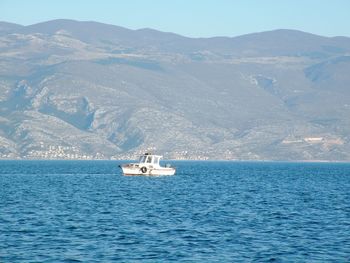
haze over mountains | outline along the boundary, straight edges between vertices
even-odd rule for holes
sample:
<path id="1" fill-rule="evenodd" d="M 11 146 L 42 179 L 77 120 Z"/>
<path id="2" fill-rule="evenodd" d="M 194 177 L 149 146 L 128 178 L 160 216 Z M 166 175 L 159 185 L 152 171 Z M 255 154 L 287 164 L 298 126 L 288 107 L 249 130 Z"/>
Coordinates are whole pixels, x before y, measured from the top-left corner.
<path id="1" fill-rule="evenodd" d="M 54 20 L 29 26 L 0 22 L 0 158 L 128 158 L 146 150 L 152 150 L 169 158 L 189 158 L 264 160 L 325 160 L 350 161 L 350 37 L 324 37 L 293 30 L 278 30 L 235 37 L 191 38 L 149 29 L 134 30 L 93 22 L 81 22 L 69 20 Z"/>

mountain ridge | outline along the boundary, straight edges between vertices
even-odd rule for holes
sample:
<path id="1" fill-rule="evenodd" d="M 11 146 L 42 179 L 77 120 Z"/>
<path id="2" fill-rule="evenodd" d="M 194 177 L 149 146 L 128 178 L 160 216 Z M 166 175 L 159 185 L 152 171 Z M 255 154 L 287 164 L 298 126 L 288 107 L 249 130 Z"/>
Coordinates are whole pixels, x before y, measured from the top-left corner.
<path id="1" fill-rule="evenodd" d="M 350 160 L 349 142 L 350 123 L 349 88 L 350 79 L 347 73 L 350 68 L 350 38 L 336 37 L 328 38 L 294 30 L 278 30 L 256 33 L 237 37 L 191 38 L 150 29 L 131 30 L 101 23 L 66 20 L 56 20 L 29 26 L 9 26 L 9 31 L 0 35 L 0 158 L 50 158 L 54 159 L 131 158 L 144 151 L 151 150 L 163 153 L 169 158 L 187 159 L 302 160 Z"/>
<path id="2" fill-rule="evenodd" d="M 125 27 L 107 23 L 90 20 L 83 20 L 83 21 L 71 19 L 54 19 L 52 20 L 44 21 L 28 25 L 22 25 L 17 23 L 2 21 L 0 21 L 0 24 L 8 25 L 12 25 L 16 27 L 20 27 L 25 28 L 23 27 L 31 28 L 46 25 L 46 26 L 53 25 L 57 25 L 62 29 L 68 25 L 74 24 L 79 25 L 96 24 L 98 25 L 112 27 L 121 29 L 129 31 L 139 31 L 148 30 L 161 33 L 168 34 L 176 35 L 184 38 L 199 39 L 222 38 L 228 38 L 245 37 L 243 36 L 272 32 L 284 31 L 300 33 L 304 33 L 307 35 L 311 35 L 324 38 L 350 38 L 349 36 L 323 36 L 319 34 L 311 33 L 304 31 L 296 29 L 280 28 L 270 30 L 248 33 L 236 36 L 220 36 L 198 37 L 192 37 L 186 36 L 176 33 L 163 31 L 147 27 L 143 28 L 133 29 L 129 29 Z"/>

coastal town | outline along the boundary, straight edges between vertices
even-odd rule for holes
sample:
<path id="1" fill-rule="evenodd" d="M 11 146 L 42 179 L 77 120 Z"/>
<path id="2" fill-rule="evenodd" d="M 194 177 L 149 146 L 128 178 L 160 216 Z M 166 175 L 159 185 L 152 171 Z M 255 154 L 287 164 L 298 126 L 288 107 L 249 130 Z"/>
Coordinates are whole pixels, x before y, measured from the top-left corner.
<path id="1" fill-rule="evenodd" d="M 12 153 L 0 152 L 0 159 L 24 159 L 73 160 L 133 160 L 139 158 L 137 157 L 146 152 L 158 152 L 155 146 L 122 153 L 119 153 L 112 156 L 107 156 L 103 153 L 99 152 L 88 154 L 80 149 L 76 146 L 54 145 L 48 145 L 42 142 L 41 141 L 39 146 L 29 151 L 24 156 L 17 156 Z M 318 136 L 298 137 L 288 136 L 281 141 L 280 145 L 287 147 L 294 145 L 307 146 L 319 146 L 325 149 L 331 149 L 333 146 L 345 144 L 341 138 L 332 136 Z M 179 160 L 208 160 L 213 159 L 213 152 L 209 149 L 206 151 L 186 151 L 188 150 L 167 152 L 167 151 L 161 153 L 166 159 Z M 250 160 L 261 160 L 260 157 L 252 152 L 247 152 L 243 158 L 238 158 L 237 153 L 230 150 L 225 150 L 218 155 L 220 160 L 239 160 L 243 159 Z"/>

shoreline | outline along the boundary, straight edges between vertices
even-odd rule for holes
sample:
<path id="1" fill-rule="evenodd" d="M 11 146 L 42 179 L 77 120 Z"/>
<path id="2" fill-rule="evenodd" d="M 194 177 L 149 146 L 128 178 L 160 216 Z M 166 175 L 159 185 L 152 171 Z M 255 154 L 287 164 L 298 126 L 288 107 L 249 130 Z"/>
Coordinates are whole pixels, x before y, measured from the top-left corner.
<path id="1" fill-rule="evenodd" d="M 350 164 L 350 160 L 238 160 L 216 159 L 209 159 L 205 160 L 197 159 L 164 159 L 163 162 L 167 161 L 172 162 L 222 162 L 245 163 L 346 163 Z M 16 159 L 0 159 L 0 161 L 37 161 L 69 161 L 67 162 L 74 161 L 90 162 L 99 161 L 109 161 L 113 162 L 117 161 L 124 162 L 132 162 L 138 160 L 132 159 L 34 159 L 18 158 Z"/>

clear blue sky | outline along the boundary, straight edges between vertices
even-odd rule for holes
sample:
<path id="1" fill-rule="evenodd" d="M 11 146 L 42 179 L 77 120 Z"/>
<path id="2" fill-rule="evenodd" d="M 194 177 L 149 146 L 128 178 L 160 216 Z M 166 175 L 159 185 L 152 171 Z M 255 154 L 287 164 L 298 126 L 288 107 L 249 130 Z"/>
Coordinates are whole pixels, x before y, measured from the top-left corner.
<path id="1" fill-rule="evenodd" d="M 234 36 L 255 32 L 278 29 L 295 29 L 326 36 L 350 36 L 350 0 L 122 0 L 0 0 L 0 21 L 12 22 L 27 25 L 60 18 L 88 21 L 95 21 L 122 26 L 132 29 L 151 28 L 163 31 L 172 32 L 191 37 Z"/>

